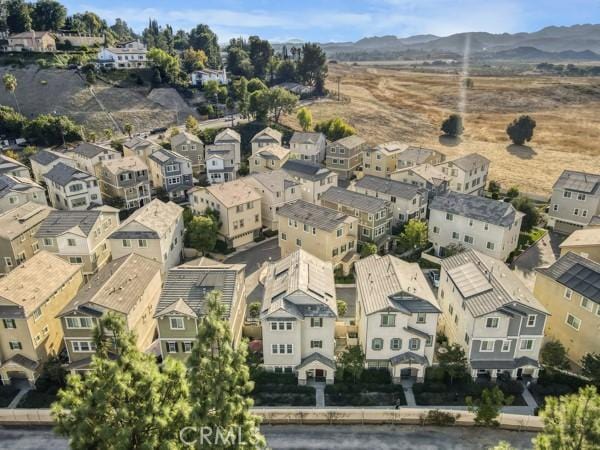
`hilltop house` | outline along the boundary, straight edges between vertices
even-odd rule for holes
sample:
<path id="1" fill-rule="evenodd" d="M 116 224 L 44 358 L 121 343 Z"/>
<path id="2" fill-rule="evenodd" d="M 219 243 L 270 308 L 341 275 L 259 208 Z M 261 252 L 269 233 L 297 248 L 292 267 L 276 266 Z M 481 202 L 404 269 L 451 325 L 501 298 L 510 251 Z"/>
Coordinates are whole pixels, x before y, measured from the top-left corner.
<path id="1" fill-rule="evenodd" d="M 47 205 L 45 190 L 38 184 L 33 181 L 29 178 L 22 178 L 10 175 L 0 175 L 0 213 L 4 212 L 22 205 L 28 202 L 32 202 L 42 205 Z"/>
<path id="2" fill-rule="evenodd" d="M 326 152 L 326 139 L 324 133 L 314 132 L 294 132 L 289 142 L 291 155 L 292 158 L 304 160 L 319 164 L 325 160 Z"/>
<path id="3" fill-rule="evenodd" d="M 225 67 L 224 69 L 218 70 L 207 68 L 203 68 L 205 69 L 193 71 L 191 74 L 191 84 L 194 86 L 202 86 L 208 81 L 216 81 L 220 85 L 228 85 L 228 79 Z"/>
<path id="4" fill-rule="evenodd" d="M 53 207 L 66 210 L 85 210 L 102 205 L 102 200 L 98 180 L 95 176 L 75 168 L 62 163 L 58 163 L 49 171 L 42 176 L 48 191 L 48 196 Z"/>
<path id="5" fill-rule="evenodd" d="M 52 33 L 48 31 L 26 31 L 21 33 L 11 34 L 8 37 L 8 44 L 5 49 L 9 52 L 19 52 L 23 51 L 34 52 L 56 52 L 56 40 Z"/>
<path id="6" fill-rule="evenodd" d="M 98 64 L 102 67 L 116 69 L 136 69 L 146 67 L 148 62 L 147 57 L 147 50 L 146 45 L 138 41 L 125 42 L 114 47 L 106 47 L 101 49 L 97 56 Z"/>
<path id="7" fill-rule="evenodd" d="M 350 179 L 359 168 L 363 161 L 363 154 L 367 147 L 365 140 L 356 135 L 352 135 L 327 144 L 326 153 L 326 159 L 325 163 L 327 168 L 337 173 L 341 179 Z"/>
<path id="8" fill-rule="evenodd" d="M 155 190 L 162 188 L 167 193 L 170 200 L 177 201 L 185 201 L 187 190 L 193 187 L 192 165 L 190 160 L 175 152 L 165 149 L 160 149 L 151 154 L 148 159 L 149 163 L 149 170 L 152 177 L 152 186 Z"/>
<path id="9" fill-rule="evenodd" d="M 151 200 L 151 193 L 148 169 L 141 159 L 136 156 L 125 156 L 127 157 L 102 162 L 99 169 L 100 187 L 106 203 L 113 204 L 122 203 L 124 209 L 136 209 L 148 204 Z"/>
<path id="10" fill-rule="evenodd" d="M 290 159 L 281 167 L 286 173 L 301 184 L 301 197 L 304 201 L 318 205 L 320 205 L 323 193 L 333 186 L 337 186 L 338 182 L 338 174 L 315 163 L 301 160 Z"/>

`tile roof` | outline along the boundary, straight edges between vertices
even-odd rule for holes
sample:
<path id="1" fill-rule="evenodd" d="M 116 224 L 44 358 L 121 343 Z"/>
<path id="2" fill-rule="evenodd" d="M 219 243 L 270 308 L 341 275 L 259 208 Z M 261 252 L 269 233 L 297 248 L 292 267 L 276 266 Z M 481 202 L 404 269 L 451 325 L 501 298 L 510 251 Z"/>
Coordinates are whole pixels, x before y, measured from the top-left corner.
<path id="1" fill-rule="evenodd" d="M 292 143 L 307 144 L 316 144 L 320 140 L 325 138 L 324 133 L 314 132 L 294 132 L 290 140 L 290 144 Z"/>
<path id="2" fill-rule="evenodd" d="M 36 238 L 53 237 L 57 237 L 65 233 L 70 231 L 78 234 L 82 233 L 86 238 L 90 234 L 94 226 L 101 216 L 101 211 L 95 210 L 80 211 L 54 210 L 48 216 L 41 225 L 36 234 Z"/>
<path id="3" fill-rule="evenodd" d="M 375 254 L 355 262 L 356 284 L 365 314 L 369 315 L 388 308 L 392 308 L 408 314 L 416 312 L 440 312 L 437 301 L 422 271 L 417 263 L 409 263 L 391 255 L 380 256 Z"/>
<path id="4" fill-rule="evenodd" d="M 50 207 L 32 202 L 28 202 L 16 208 L 10 210 L 4 213 L 0 214 L 0 237 L 11 240 L 37 225 L 47 217 L 53 209 Z"/>
<path id="5" fill-rule="evenodd" d="M 257 133 L 252 137 L 251 142 L 254 142 L 260 140 L 265 140 L 265 138 L 274 140 L 281 144 L 282 135 L 279 131 L 275 130 L 270 127 L 267 127 Z"/>
<path id="6" fill-rule="evenodd" d="M 600 174 L 595 174 L 568 170 L 564 170 L 553 186 L 554 189 L 560 188 L 561 189 L 567 189 L 592 194 L 600 193 Z"/>
<path id="7" fill-rule="evenodd" d="M 576 230 L 563 241 L 559 246 L 561 248 L 565 247 L 582 246 L 600 246 L 600 231 L 596 228 L 585 228 Z"/>
<path id="8" fill-rule="evenodd" d="M 517 307 L 521 305 L 547 314 L 547 311 L 528 288 L 524 284 L 516 274 L 512 271 L 501 261 L 488 256 L 472 249 L 470 249 L 442 260 L 442 267 L 461 292 L 472 293 L 469 297 L 465 299 L 465 307 L 475 318 L 498 310 L 504 307 Z M 481 285 L 478 281 L 485 278 L 490 287 Z M 477 270 L 479 275 L 471 273 L 473 267 Z"/>
<path id="9" fill-rule="evenodd" d="M 194 134 L 190 133 L 186 131 L 181 131 L 175 135 L 170 138 L 170 142 L 172 147 L 188 142 L 192 142 L 202 144 L 202 142 L 200 138 Z"/>
<path id="10" fill-rule="evenodd" d="M 78 180 L 85 181 L 96 177 L 88 173 L 60 162 L 51 169 L 51 170 L 44 174 L 44 178 L 48 179 L 57 184 L 63 186 L 67 185 L 70 182 Z"/>
<path id="11" fill-rule="evenodd" d="M 253 187 L 241 180 L 235 180 L 227 182 L 213 185 L 201 189 L 206 189 L 216 199 L 227 208 L 242 204 L 247 202 L 260 200 L 261 196 Z"/>
<path id="12" fill-rule="evenodd" d="M 333 186 L 323 193 L 321 199 L 323 201 L 339 204 L 372 214 L 376 214 L 382 210 L 390 209 L 391 203 L 383 199 L 373 197 L 360 193 L 348 190 L 337 186 Z"/>
<path id="13" fill-rule="evenodd" d="M 214 142 L 217 143 L 222 141 L 226 142 L 231 141 L 241 142 L 241 136 L 234 130 L 230 128 L 226 128 L 226 129 L 222 131 L 215 136 Z"/>
<path id="14" fill-rule="evenodd" d="M 106 160 L 101 162 L 102 167 L 109 171 L 111 174 L 117 175 L 123 172 L 148 170 L 148 168 L 144 162 L 140 158 L 136 156 L 127 156 L 118 159 Z"/>
<path id="15" fill-rule="evenodd" d="M 144 236 L 151 238 L 158 238 L 164 236 L 167 232 L 179 219 L 183 212 L 183 208 L 176 204 L 170 201 L 166 203 L 158 199 L 154 199 L 149 203 L 134 212 L 131 216 L 126 219 L 116 231 L 109 236 L 109 239 L 118 239 L 127 238 L 132 234 L 140 233 L 137 231 L 132 231 L 125 229 L 132 223 L 137 223 L 147 228 L 152 231 Z"/>
<path id="16" fill-rule="evenodd" d="M 478 168 L 484 165 L 490 165 L 490 160 L 483 156 L 477 153 L 472 153 L 454 159 L 445 161 L 443 164 L 447 164 L 451 163 L 462 169 L 464 171 L 469 171 L 473 169 Z"/>
<path id="17" fill-rule="evenodd" d="M 282 191 L 290 187 L 299 185 L 300 183 L 296 182 L 287 172 L 281 169 L 271 171 L 253 174 L 247 178 L 254 180 L 267 190 L 274 192 Z"/>
<path id="18" fill-rule="evenodd" d="M 340 139 L 332 143 L 336 145 L 342 146 L 348 149 L 352 149 L 361 145 L 365 144 L 366 142 L 364 139 L 356 135 L 352 135 Z"/>
<path id="19" fill-rule="evenodd" d="M 73 300 L 60 312 L 61 316 L 84 307 L 89 308 L 99 307 L 101 313 L 105 309 L 116 311 L 127 315 L 140 300 L 147 287 L 157 275 L 160 277 L 161 267 L 160 263 L 137 254 L 133 253 L 110 262 L 106 265 L 84 285 Z"/>
<path id="20" fill-rule="evenodd" d="M 40 185 L 28 178 L 19 177 L 5 174 L 0 175 L 0 199 L 12 192 L 45 191 Z"/>
<path id="21" fill-rule="evenodd" d="M 95 156 L 109 152 L 114 154 L 119 153 L 113 149 L 109 147 L 103 147 L 92 143 L 86 142 L 81 142 L 75 147 L 69 150 L 70 152 L 75 154 L 80 155 L 89 159 L 94 158 Z"/>
<path id="22" fill-rule="evenodd" d="M 277 214 L 283 217 L 289 218 L 329 232 L 336 230 L 339 226 L 348 221 L 357 221 L 357 219 L 348 215 L 344 214 L 332 209 L 312 204 L 302 200 L 296 200 L 280 207 Z"/>
<path id="23" fill-rule="evenodd" d="M 25 318 L 40 306 L 52 295 L 61 288 L 63 284 L 74 276 L 81 268 L 77 265 L 72 265 L 62 258 L 46 251 L 41 251 L 15 268 L 0 280 L 0 299 L 13 303 L 23 308 Z"/>
<path id="24" fill-rule="evenodd" d="M 415 185 L 395 180 L 368 175 L 355 182 L 356 187 L 368 190 L 386 194 L 399 198 L 403 198 L 411 201 L 416 195 L 425 193 L 423 189 Z"/>
<path id="25" fill-rule="evenodd" d="M 326 178 L 332 173 L 329 169 L 325 168 L 318 164 L 307 161 L 292 159 L 288 159 L 282 166 L 282 168 L 292 175 L 305 179 L 309 179 L 313 181 L 317 181 Z"/>
<path id="26" fill-rule="evenodd" d="M 569 252 L 562 256 L 553 264 L 550 267 L 537 269 L 537 271 L 593 301 L 600 304 L 600 264 L 573 252 Z"/>
<path id="27" fill-rule="evenodd" d="M 453 192 L 449 192 L 433 198 L 429 205 L 430 210 L 437 210 L 447 212 L 480 221 L 497 225 L 503 227 L 507 227 L 514 223 L 516 219 L 523 216 L 523 213 L 517 211 L 511 203 L 498 200 L 489 199 L 484 197 Z"/>

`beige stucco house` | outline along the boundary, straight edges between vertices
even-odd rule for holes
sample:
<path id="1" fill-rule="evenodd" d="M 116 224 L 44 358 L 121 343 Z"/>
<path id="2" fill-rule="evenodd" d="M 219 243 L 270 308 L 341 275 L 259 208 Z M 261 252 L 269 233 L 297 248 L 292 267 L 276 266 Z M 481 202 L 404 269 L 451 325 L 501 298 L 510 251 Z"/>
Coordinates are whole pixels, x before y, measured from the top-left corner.
<path id="1" fill-rule="evenodd" d="M 35 52 L 52 52 L 56 51 L 56 39 L 49 31 L 27 31 L 19 33 L 8 35 L 8 45 L 6 48 L 7 51 L 12 52 L 26 51 Z"/>
<path id="2" fill-rule="evenodd" d="M 250 173 L 256 173 L 267 172 L 279 169 L 288 161 L 290 153 L 289 149 L 286 149 L 277 144 L 270 144 L 260 148 L 249 157 L 249 167 Z"/>
<path id="3" fill-rule="evenodd" d="M 412 146 L 412 145 L 401 151 L 397 156 L 397 168 L 400 169 L 425 164 L 436 165 L 441 163 L 445 160 L 446 156 L 437 150 L 418 146 Z"/>
<path id="4" fill-rule="evenodd" d="M 569 252 L 577 253 L 581 256 L 592 260 L 600 264 L 600 229 L 593 227 L 586 227 L 586 228 L 575 231 L 564 240 L 560 245 L 560 255 L 562 256 Z"/>
<path id="5" fill-rule="evenodd" d="M 472 153 L 467 155 L 443 162 L 437 166 L 445 174 L 449 176 L 449 189 L 456 192 L 474 195 L 482 195 L 487 182 L 487 178 L 490 164 L 490 160 L 483 156 L 477 153 Z"/>
<path id="6" fill-rule="evenodd" d="M 282 133 L 270 127 L 266 127 L 253 136 L 250 142 L 251 146 L 252 156 L 259 150 L 264 147 L 272 144 L 282 146 Z"/>
<path id="7" fill-rule="evenodd" d="M 101 192 L 106 203 L 111 204 L 122 204 L 124 209 L 129 209 L 140 208 L 147 204 L 151 201 L 151 193 L 149 172 L 148 168 L 140 158 L 136 156 L 127 156 L 123 158 L 100 162 L 99 173 L 99 179 Z"/>
<path id="8" fill-rule="evenodd" d="M 23 178 L 6 174 L 0 176 L 0 213 L 8 211 L 29 202 L 36 203 L 42 205 L 47 205 L 46 193 L 44 188 L 29 178 Z"/>
<path id="9" fill-rule="evenodd" d="M 386 178 L 397 169 L 397 161 L 399 154 L 408 148 L 407 144 L 402 143 L 395 141 L 384 143 L 371 148 L 366 148 L 363 154 L 363 174 L 373 176 Z"/>

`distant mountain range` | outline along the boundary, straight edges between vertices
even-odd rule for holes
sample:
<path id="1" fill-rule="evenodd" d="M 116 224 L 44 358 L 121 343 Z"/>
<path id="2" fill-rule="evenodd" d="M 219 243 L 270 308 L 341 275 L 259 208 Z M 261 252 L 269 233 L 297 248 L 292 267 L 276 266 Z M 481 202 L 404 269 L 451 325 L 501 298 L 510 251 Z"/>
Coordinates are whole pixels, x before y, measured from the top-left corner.
<path id="1" fill-rule="evenodd" d="M 555 59 L 600 60 L 600 24 L 586 24 L 570 26 L 550 26 L 535 32 L 528 33 L 524 32 L 512 34 L 507 33 L 495 34 L 484 32 L 459 33 L 444 37 L 432 35 L 420 35 L 403 38 L 392 36 L 368 37 L 355 42 L 323 43 L 321 45 L 331 59 L 342 55 L 342 59 L 352 60 L 353 53 L 359 60 L 366 53 L 378 56 L 387 55 L 409 55 L 416 56 L 420 54 L 463 56 L 469 40 L 470 53 L 473 57 L 507 59 Z"/>

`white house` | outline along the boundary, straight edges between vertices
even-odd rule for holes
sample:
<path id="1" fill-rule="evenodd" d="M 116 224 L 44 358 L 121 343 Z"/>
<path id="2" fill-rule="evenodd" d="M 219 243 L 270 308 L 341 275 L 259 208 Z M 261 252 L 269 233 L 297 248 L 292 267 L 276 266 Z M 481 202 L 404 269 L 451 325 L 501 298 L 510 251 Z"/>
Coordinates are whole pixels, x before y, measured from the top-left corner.
<path id="1" fill-rule="evenodd" d="M 43 175 L 44 180 L 52 206 L 58 209 L 69 210 L 86 210 L 103 204 L 98 180 L 95 176 L 75 168 L 62 163 L 58 163 L 48 172 Z"/>
<path id="2" fill-rule="evenodd" d="M 29 178 L 24 178 L 8 175 L 0 175 L 0 214 L 30 202 L 36 203 L 42 205 L 47 205 L 46 195 L 43 187 L 33 181 Z"/>
<path id="3" fill-rule="evenodd" d="M 335 370 L 334 352 L 335 348 L 335 324 L 337 316 L 337 307 L 333 268 L 331 263 L 323 261 L 303 250 L 299 249 L 279 261 L 269 264 L 265 270 L 264 294 L 260 317 L 262 328 L 263 342 L 264 368 L 271 371 L 297 373 L 299 385 L 311 380 L 333 383 Z"/>
<path id="4" fill-rule="evenodd" d="M 31 178 L 31 175 L 27 166 L 14 159 L 7 156 L 3 154 L 0 154 L 0 175 L 10 175 L 22 178 Z"/>
<path id="5" fill-rule="evenodd" d="M 30 161 L 34 178 L 37 183 L 41 183 L 44 182 L 44 175 L 52 169 L 56 165 L 60 163 L 73 167 L 77 167 L 73 158 L 65 154 L 47 149 L 36 152 L 30 157 Z"/>
<path id="6" fill-rule="evenodd" d="M 518 244 L 519 235 L 524 214 L 516 210 L 511 203 L 486 198 L 473 195 L 448 192 L 447 194 L 436 196 L 429 204 L 430 213 L 428 230 L 429 240 L 433 243 L 436 255 L 443 255 L 445 250 L 451 245 L 466 248 L 473 248 L 492 257 L 505 261 Z"/>
<path id="7" fill-rule="evenodd" d="M 475 195 L 481 195 L 485 187 L 490 163 L 490 160 L 477 153 L 474 153 L 443 162 L 437 166 L 442 172 L 450 177 L 449 184 L 449 189 L 452 191 Z"/>
<path id="8" fill-rule="evenodd" d="M 69 149 L 67 153 L 74 161 L 77 168 L 85 172 L 99 176 L 99 164 L 106 161 L 121 159 L 122 157 L 121 153 L 111 148 L 100 146 L 92 143 L 82 142 L 75 147 Z"/>
<path id="9" fill-rule="evenodd" d="M 409 263 L 390 255 L 383 256 L 373 255 L 355 262 L 357 293 L 357 304 L 356 317 L 359 333 L 359 343 L 365 355 L 367 368 L 385 368 L 389 370 L 395 383 L 413 377 L 420 381 L 424 380 L 425 370 L 433 361 L 435 340 L 438 318 L 441 312 L 435 297 L 422 271 L 417 263 Z"/>
<path id="10" fill-rule="evenodd" d="M 138 41 L 131 41 L 126 43 L 120 44 L 115 47 L 108 47 L 102 48 L 98 54 L 98 64 L 103 67 L 117 69 L 134 69 L 146 67 L 148 63 L 147 56 L 147 50 L 146 45 Z"/>
<path id="11" fill-rule="evenodd" d="M 221 85 L 228 85 L 228 79 L 226 69 L 217 70 L 206 68 L 205 69 L 199 70 L 192 72 L 191 77 L 191 84 L 195 86 L 200 86 L 204 85 L 208 81 L 217 81 Z"/>

